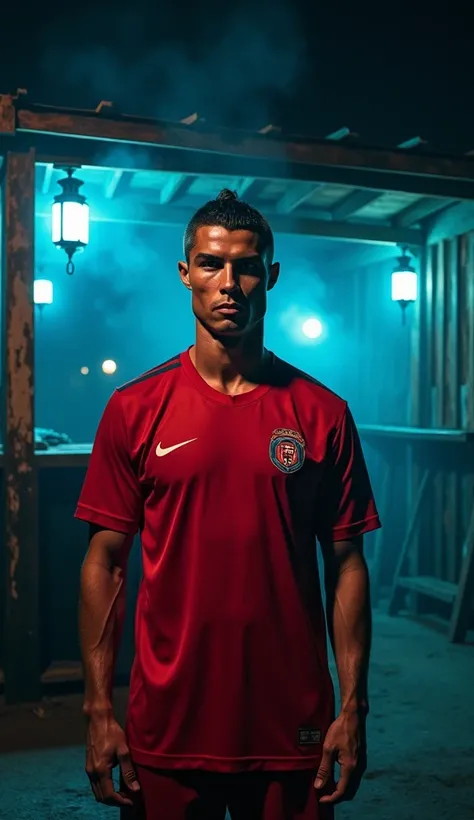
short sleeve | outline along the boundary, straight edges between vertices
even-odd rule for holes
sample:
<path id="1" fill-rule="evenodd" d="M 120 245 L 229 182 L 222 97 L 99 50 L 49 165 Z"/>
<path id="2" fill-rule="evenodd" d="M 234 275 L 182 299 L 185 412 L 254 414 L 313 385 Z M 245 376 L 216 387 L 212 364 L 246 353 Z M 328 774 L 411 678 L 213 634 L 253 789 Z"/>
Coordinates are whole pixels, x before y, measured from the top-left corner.
<path id="1" fill-rule="evenodd" d="M 316 534 L 320 542 L 350 540 L 380 527 L 381 525 L 374 498 L 358 432 L 351 413 L 347 405 L 329 443 L 328 462 L 322 481 L 321 492 L 318 504 Z"/>
<path id="2" fill-rule="evenodd" d="M 107 405 L 99 424 L 94 443 L 86 475 L 75 514 L 76 518 L 111 530 L 131 535 L 136 533 L 139 528 L 142 517 L 142 495 L 139 483 L 132 464 L 125 421 L 119 392 L 114 392 Z"/>

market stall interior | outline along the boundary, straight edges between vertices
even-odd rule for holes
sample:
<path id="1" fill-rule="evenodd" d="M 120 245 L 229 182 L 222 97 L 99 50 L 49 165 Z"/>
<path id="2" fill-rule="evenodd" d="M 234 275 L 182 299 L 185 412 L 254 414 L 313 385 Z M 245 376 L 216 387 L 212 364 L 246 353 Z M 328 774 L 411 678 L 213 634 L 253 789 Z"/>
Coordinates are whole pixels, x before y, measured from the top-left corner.
<path id="1" fill-rule="evenodd" d="M 385 528 L 366 539 L 375 601 L 386 597 L 391 615 L 405 611 L 444 619 L 447 638 L 461 642 L 472 625 L 474 568 L 474 158 L 434 156 L 418 138 L 389 149 L 369 148 L 346 128 L 318 140 L 284 136 L 270 124 L 255 133 L 211 129 L 194 114 L 175 124 L 123 116 L 105 101 L 92 112 L 38 106 L 22 94 L 0 96 L 0 139 L 2 195 L 2 438 L 4 579 L 0 600 L 2 680 L 7 703 L 35 700 L 57 681 L 81 680 L 76 627 L 76 605 L 80 565 L 86 548 L 87 531 L 72 517 L 98 420 L 112 388 L 190 345 L 194 325 L 186 294 L 176 274 L 184 226 L 195 208 L 227 186 L 264 212 L 275 230 L 283 283 L 272 294 L 267 325 L 267 346 L 347 397 L 359 426 Z M 133 652 L 133 627 L 129 617 L 117 674 L 126 675 Z M 140 579 L 140 557 L 135 549 L 129 580 L 128 597 L 133 602 Z"/>

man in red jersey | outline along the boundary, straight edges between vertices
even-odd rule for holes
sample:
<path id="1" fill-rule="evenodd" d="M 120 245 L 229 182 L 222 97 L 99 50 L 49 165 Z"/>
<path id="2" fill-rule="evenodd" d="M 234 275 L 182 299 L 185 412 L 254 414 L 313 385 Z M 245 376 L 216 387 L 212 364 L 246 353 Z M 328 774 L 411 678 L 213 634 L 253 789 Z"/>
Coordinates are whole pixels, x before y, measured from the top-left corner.
<path id="1" fill-rule="evenodd" d="M 194 346 L 113 392 L 100 423 L 76 516 L 90 523 L 90 545 L 81 573 L 80 633 L 85 675 L 84 711 L 88 725 L 86 769 L 97 801 L 114 806 L 133 806 L 145 820 L 224 820 L 227 806 L 233 820 L 325 820 L 332 817 L 334 803 L 353 798 L 365 767 L 365 723 L 368 710 L 367 677 L 371 627 L 368 576 L 362 549 L 362 536 L 380 525 L 358 436 L 347 403 L 321 384 L 265 350 L 262 336 L 268 293 L 278 281 L 279 265 L 273 261 L 273 235 L 264 217 L 227 190 L 196 212 L 185 233 L 185 261 L 179 263 L 180 278 L 191 295 L 197 335 Z M 123 621 L 126 567 L 133 536 L 141 534 L 143 573 L 136 610 L 136 647 L 125 732 L 116 722 L 112 704 L 113 669 Z M 335 654 L 341 691 L 341 708 L 335 717 L 333 688 L 327 662 L 326 628 L 318 575 L 316 537 L 324 555 L 328 627 Z M 120 791 L 114 787 L 111 769 L 119 763 L 123 784 Z M 341 765 L 338 782 L 333 781 L 334 763 Z"/>

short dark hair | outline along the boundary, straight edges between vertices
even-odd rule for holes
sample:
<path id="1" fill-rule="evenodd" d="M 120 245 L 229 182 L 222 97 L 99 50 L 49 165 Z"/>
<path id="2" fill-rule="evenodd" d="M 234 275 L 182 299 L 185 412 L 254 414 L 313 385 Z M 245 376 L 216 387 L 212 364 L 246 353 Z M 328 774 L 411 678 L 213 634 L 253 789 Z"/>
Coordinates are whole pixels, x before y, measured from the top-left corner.
<path id="1" fill-rule="evenodd" d="M 220 226 L 230 231 L 239 230 L 247 230 L 259 235 L 259 250 L 262 255 L 267 255 L 269 264 L 272 262 L 274 249 L 274 240 L 272 231 L 268 223 L 261 213 L 247 203 L 239 199 L 236 193 L 228 189 L 223 189 L 216 198 L 205 203 L 192 217 L 186 229 L 184 236 L 184 251 L 187 262 L 189 261 L 190 253 L 195 243 L 196 231 L 203 226 Z"/>

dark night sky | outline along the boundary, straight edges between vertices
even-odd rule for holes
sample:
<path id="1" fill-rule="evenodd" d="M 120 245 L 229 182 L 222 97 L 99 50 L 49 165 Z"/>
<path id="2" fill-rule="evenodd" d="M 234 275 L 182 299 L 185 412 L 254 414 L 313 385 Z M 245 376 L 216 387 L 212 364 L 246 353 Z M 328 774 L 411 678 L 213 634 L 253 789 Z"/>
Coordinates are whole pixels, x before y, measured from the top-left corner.
<path id="1" fill-rule="evenodd" d="M 227 4 L 210 1 L 192 4 L 181 0 L 164 4 L 124 3 L 38 4 L 25 20 L 12 0 L 3 21 L 4 31 L 0 61 L 0 92 L 7 93 L 24 86 L 33 101 L 92 108 L 102 99 L 112 100 L 123 112 L 178 119 L 195 111 L 211 123 L 257 128 L 271 122 L 288 132 L 321 136 L 348 125 L 365 143 L 392 145 L 415 135 L 429 141 L 431 150 L 458 153 L 474 148 L 474 13 L 456 9 L 456 3 L 430 5 L 424 0 L 413 0 L 406 8 L 401 3 L 312 2 L 268 3 L 271 12 L 248 0 Z M 70 9 L 79 9 L 79 17 L 73 18 Z"/>

